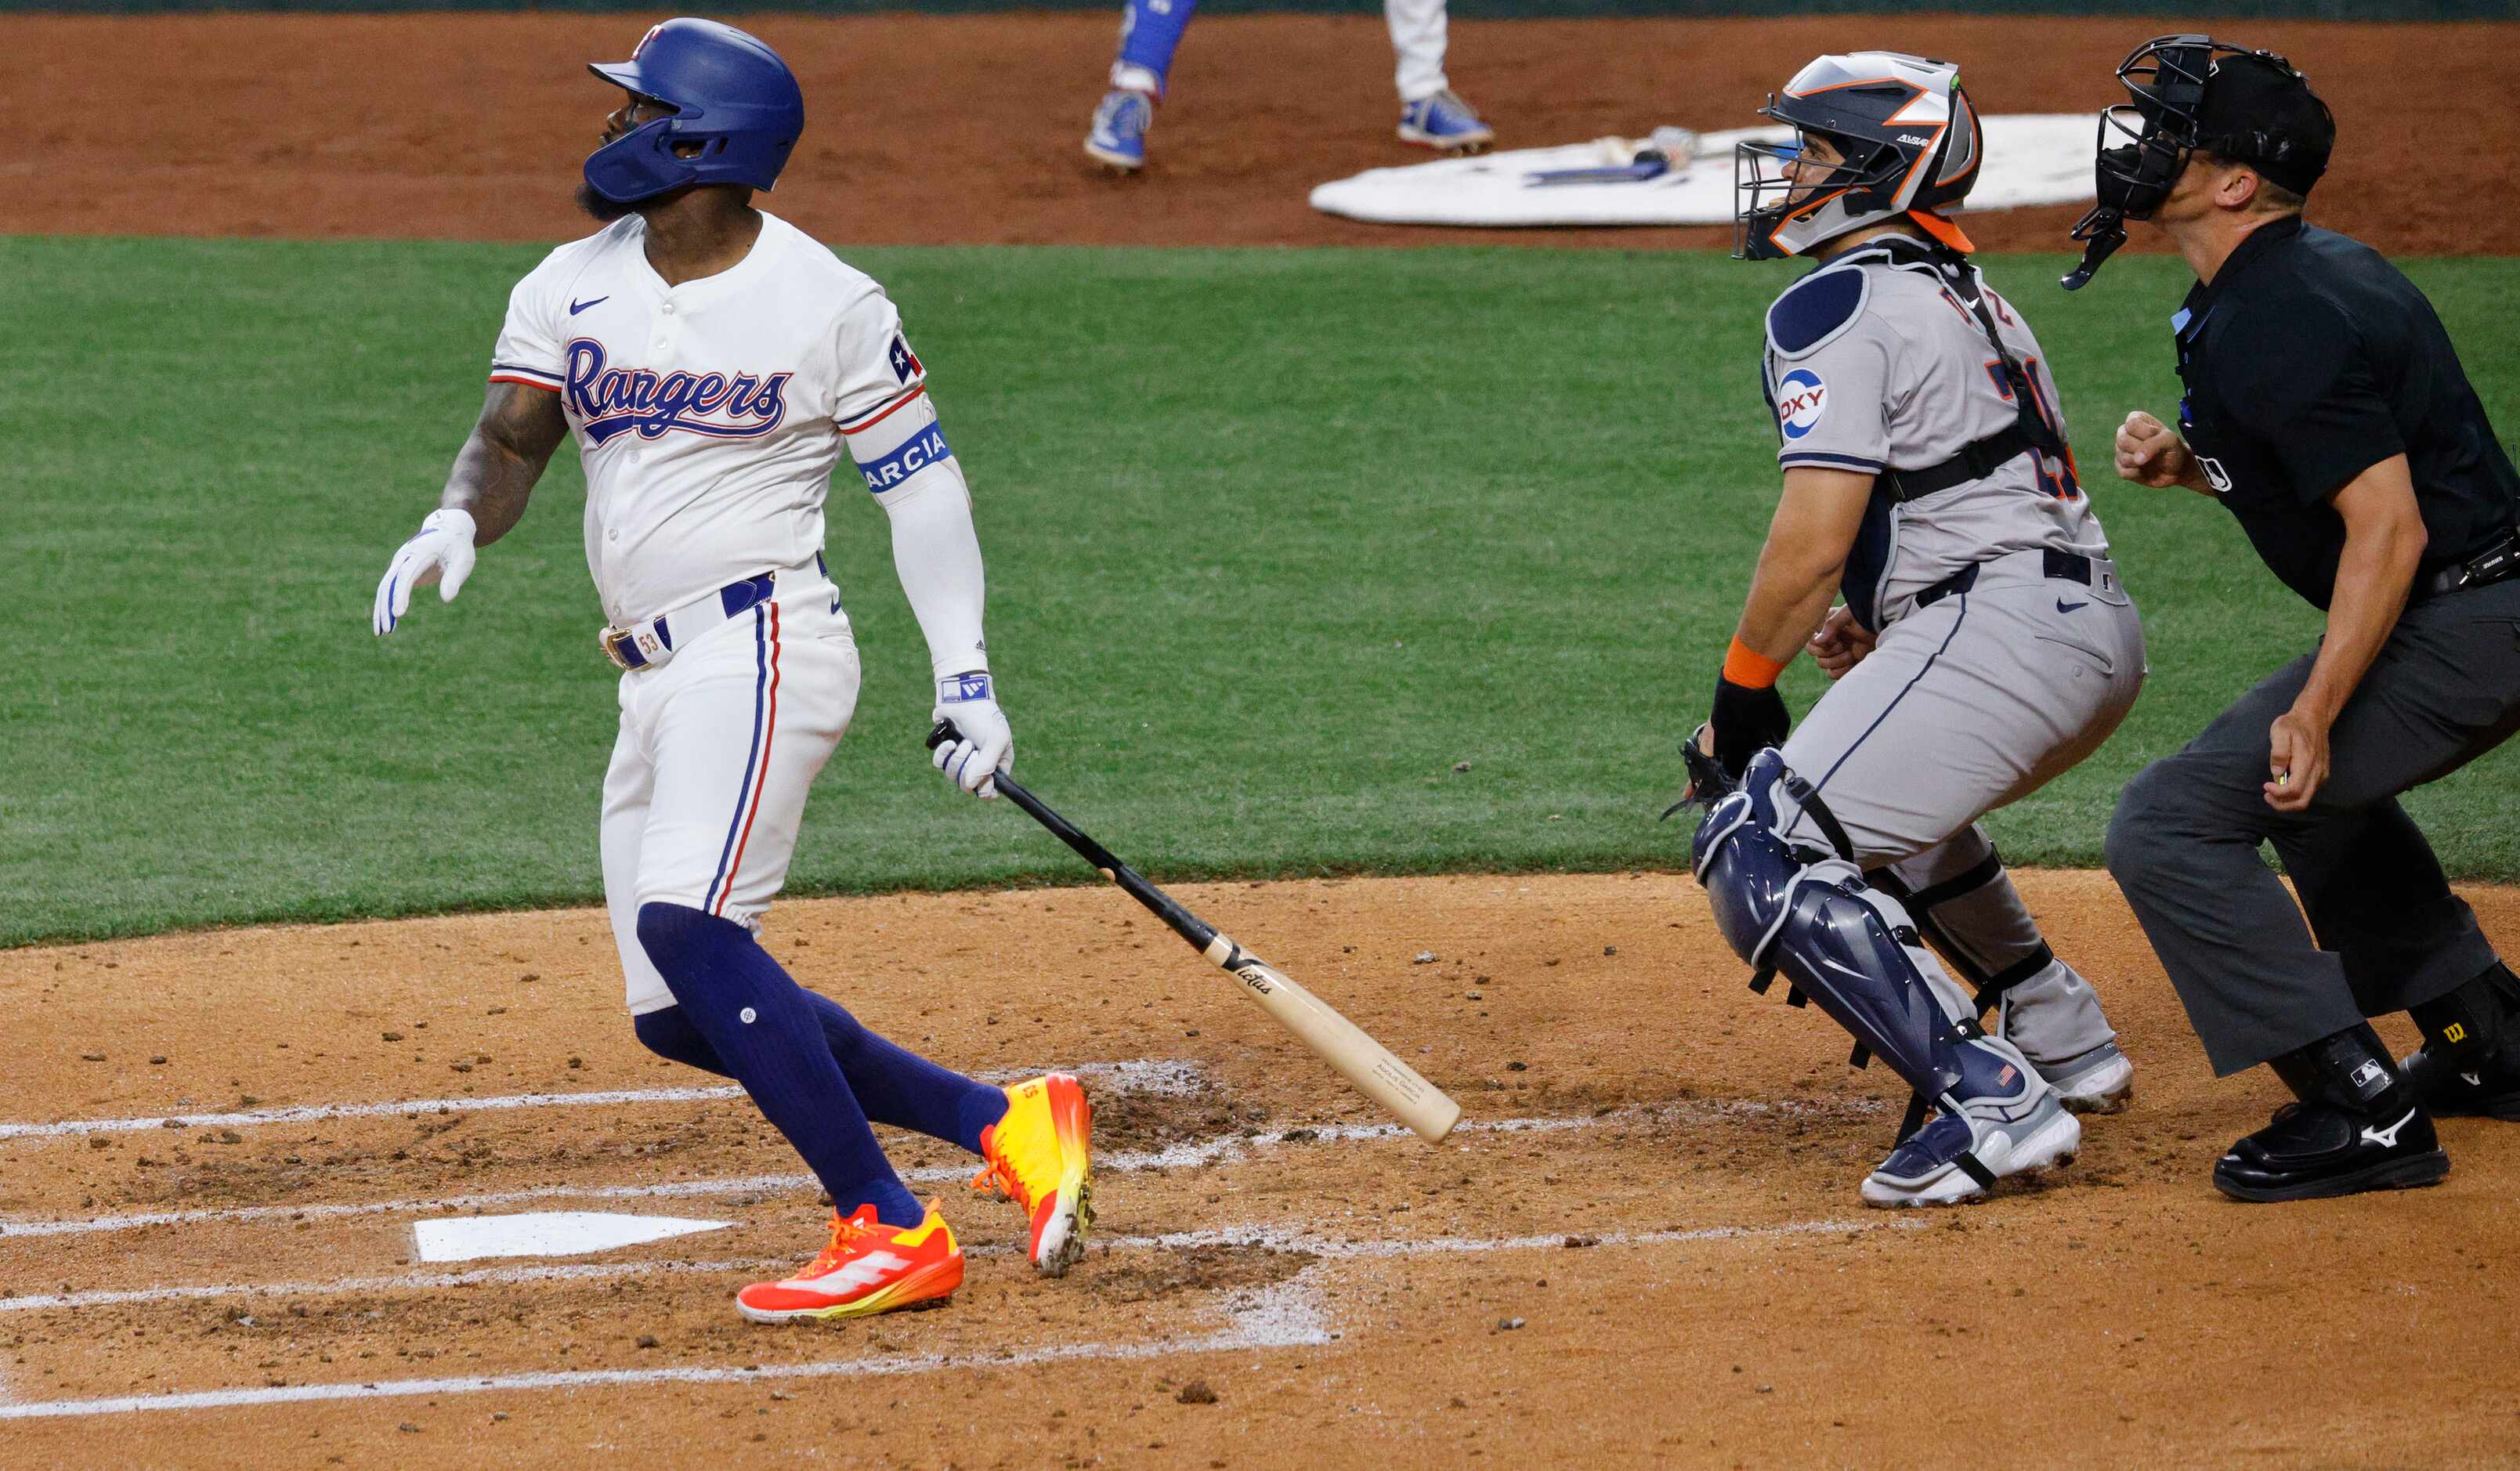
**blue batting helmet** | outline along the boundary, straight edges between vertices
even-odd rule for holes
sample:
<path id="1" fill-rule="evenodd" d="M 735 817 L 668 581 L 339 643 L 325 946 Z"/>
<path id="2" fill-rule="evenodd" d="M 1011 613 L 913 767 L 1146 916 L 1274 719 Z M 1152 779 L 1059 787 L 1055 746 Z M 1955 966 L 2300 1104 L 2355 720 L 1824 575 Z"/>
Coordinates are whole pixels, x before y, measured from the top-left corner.
<path id="1" fill-rule="evenodd" d="M 803 129 L 804 110 L 800 87 L 785 62 L 761 40 L 732 26 L 702 19 L 679 18 L 652 26 L 626 63 L 588 65 L 593 73 L 634 94 L 673 107 L 674 114 L 644 123 L 587 156 L 584 177 L 596 193 L 616 203 L 634 203 L 690 184 L 740 184 L 770 191 Z M 696 156 L 679 156 L 677 144 L 700 144 Z"/>

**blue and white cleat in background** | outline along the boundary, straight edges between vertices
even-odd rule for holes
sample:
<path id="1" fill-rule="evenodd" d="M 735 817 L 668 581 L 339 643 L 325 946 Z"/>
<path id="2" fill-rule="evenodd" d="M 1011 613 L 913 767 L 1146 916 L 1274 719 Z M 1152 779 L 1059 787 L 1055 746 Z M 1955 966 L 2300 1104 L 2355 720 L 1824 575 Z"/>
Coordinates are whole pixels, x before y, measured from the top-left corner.
<path id="1" fill-rule="evenodd" d="M 1449 89 L 1405 105 L 1397 132 L 1400 141 L 1430 147 L 1447 154 L 1481 153 L 1494 142 L 1494 133 L 1469 105 Z"/>
<path id="2" fill-rule="evenodd" d="M 1084 149 L 1088 156 L 1112 168 L 1133 172 L 1145 165 L 1145 136 L 1152 121 L 1152 100 L 1143 92 L 1117 89 L 1107 92 L 1096 110 Z"/>

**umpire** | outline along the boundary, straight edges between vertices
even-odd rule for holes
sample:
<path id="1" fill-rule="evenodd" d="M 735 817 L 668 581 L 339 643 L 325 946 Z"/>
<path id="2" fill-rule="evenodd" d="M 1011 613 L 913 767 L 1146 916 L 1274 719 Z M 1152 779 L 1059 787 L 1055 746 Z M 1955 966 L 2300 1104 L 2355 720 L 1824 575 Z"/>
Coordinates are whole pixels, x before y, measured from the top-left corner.
<path id="1" fill-rule="evenodd" d="M 2520 983 L 2499 960 L 2397 797 L 2483 756 L 2520 728 L 2520 480 L 2424 295 L 2374 249 L 2303 222 L 2304 200 L 2324 170 L 2336 131 L 2330 112 L 2284 59 L 2185 34 L 2147 42 L 2118 70 L 2136 99 L 2104 121 L 2130 141 L 2099 155 L 2100 205 L 2076 233 L 2091 244 L 2082 280 L 2123 236 L 2117 217 L 2148 219 L 2184 256 L 2198 278 L 2173 321 L 2183 395 L 2178 429 L 2132 413 L 2115 439 L 2118 474 L 2150 487 L 2182 486 L 2220 499 L 2277 579 L 2327 614 L 2321 645 L 2260 682 L 2180 752 L 2145 769 L 2122 793 L 2107 838 L 2107 862 L 2178 990 L 2218 1076 L 2268 1061 L 2300 1100 L 2220 1158 L 2213 1179 L 2226 1195 L 2258 1202 L 2436 1183 L 2450 1169 L 2429 1115 L 2466 1113 L 2520 1120 Z M 2364 1017 L 2408 1009 L 2426 1042 L 2400 1069 Z M 2270 840 L 2295 882 L 2298 910 L 2257 851 Z"/>

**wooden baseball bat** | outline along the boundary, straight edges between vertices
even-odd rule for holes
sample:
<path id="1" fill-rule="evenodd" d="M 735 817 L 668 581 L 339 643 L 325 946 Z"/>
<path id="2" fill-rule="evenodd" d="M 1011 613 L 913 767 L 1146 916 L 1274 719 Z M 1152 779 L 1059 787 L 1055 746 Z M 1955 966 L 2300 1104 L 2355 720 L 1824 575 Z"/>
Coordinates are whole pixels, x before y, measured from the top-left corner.
<path id="1" fill-rule="evenodd" d="M 1201 955 L 1241 982 L 1240 989 L 1322 1059 L 1430 1143 L 1444 1138 L 1461 1117 L 1461 1106 L 1363 1030 L 1280 970 L 1247 952 L 1134 870 L 1090 835 L 1075 826 L 1003 772 L 995 777 L 996 788 L 1163 921 Z M 939 721 L 926 741 L 930 750 L 961 736 L 950 720 Z"/>

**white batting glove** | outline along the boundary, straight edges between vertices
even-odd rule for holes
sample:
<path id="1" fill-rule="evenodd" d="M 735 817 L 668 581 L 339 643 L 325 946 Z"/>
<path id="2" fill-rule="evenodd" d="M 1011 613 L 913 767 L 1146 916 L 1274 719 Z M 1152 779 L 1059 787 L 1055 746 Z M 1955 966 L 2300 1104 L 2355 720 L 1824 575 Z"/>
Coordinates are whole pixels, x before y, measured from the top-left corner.
<path id="1" fill-rule="evenodd" d="M 987 670 L 939 678 L 937 702 L 931 714 L 931 720 L 951 720 L 963 737 L 936 746 L 931 763 L 964 789 L 987 800 L 996 798 L 995 774 L 1012 771 L 1013 744 L 1010 724 L 994 698 L 994 683 Z"/>
<path id="2" fill-rule="evenodd" d="M 476 563 L 474 519 L 467 511 L 443 508 L 427 515 L 420 530 L 398 549 L 377 590 L 372 615 L 374 632 L 381 637 L 392 632 L 409 606 L 414 588 L 438 583 L 441 602 L 452 602 Z"/>

